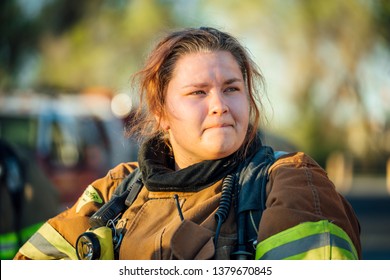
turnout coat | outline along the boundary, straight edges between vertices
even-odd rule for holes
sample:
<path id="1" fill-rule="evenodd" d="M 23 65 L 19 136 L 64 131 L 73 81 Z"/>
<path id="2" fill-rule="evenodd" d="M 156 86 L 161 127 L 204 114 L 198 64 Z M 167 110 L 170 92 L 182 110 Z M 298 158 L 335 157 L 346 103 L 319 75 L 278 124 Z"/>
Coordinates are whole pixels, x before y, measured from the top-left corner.
<path id="1" fill-rule="evenodd" d="M 357 259 L 361 258 L 360 232 L 359 223 L 351 207 L 344 197 L 339 194 L 323 169 L 311 158 L 303 153 L 299 152 L 282 155 L 268 170 L 269 177 L 266 187 L 267 198 L 261 220 L 255 226 L 257 230 L 257 239 L 253 244 L 256 250 L 254 258 L 259 259 Z M 237 232 L 235 213 L 232 205 L 227 217 L 221 228 L 216 249 L 214 239 L 217 224 L 215 217 L 221 198 L 222 178 L 208 186 L 192 191 L 167 190 L 163 191 L 143 187 L 134 202 L 126 210 L 116 224 L 116 231 L 124 235 L 115 258 L 122 259 L 152 260 L 184 259 L 229 259 L 236 246 Z M 138 163 L 123 163 L 110 170 L 106 176 L 90 184 L 74 206 L 47 221 L 30 240 L 21 247 L 14 259 L 77 259 L 75 248 L 76 241 L 81 234 L 90 228 L 89 217 L 108 201 L 121 181 L 138 167 Z"/>

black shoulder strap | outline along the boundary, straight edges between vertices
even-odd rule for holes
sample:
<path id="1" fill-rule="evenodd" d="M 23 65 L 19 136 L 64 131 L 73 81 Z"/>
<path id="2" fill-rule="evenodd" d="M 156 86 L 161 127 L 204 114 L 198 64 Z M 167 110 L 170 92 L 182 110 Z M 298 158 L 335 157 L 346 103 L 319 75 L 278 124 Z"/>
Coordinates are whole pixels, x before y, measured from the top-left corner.
<path id="1" fill-rule="evenodd" d="M 251 243 L 252 242 L 256 241 L 258 234 L 258 229 L 259 225 L 263 212 L 266 208 L 265 204 L 267 199 L 266 186 L 269 180 L 269 168 L 282 156 L 286 154 L 287 154 L 287 152 L 281 151 L 275 151 L 274 153 L 274 157 L 273 161 L 269 164 L 265 166 L 265 167 L 262 171 L 262 177 L 263 177 L 261 182 L 262 198 L 262 203 L 261 208 L 259 208 L 259 210 L 252 211 L 254 210 L 249 211 L 248 216 L 249 216 L 248 225 L 249 230 L 248 228 L 249 233 L 252 237 L 249 239 Z"/>
<path id="2" fill-rule="evenodd" d="M 245 259 L 253 257 L 255 251 L 254 244 L 257 240 L 258 234 L 258 227 L 264 211 L 266 207 L 266 186 L 269 179 L 269 169 L 277 159 L 287 153 L 280 151 L 273 151 L 272 147 L 263 146 L 259 152 L 248 162 L 244 163 L 244 166 L 238 171 L 238 201 L 236 210 L 237 224 L 237 234 L 238 236 L 236 252 L 233 253 L 234 257 L 240 259 L 245 258 Z"/>
<path id="3" fill-rule="evenodd" d="M 109 201 L 106 203 L 97 211 L 90 217 L 89 222 L 92 228 L 103 226 L 106 226 L 109 221 L 114 219 L 124 212 L 126 208 L 130 206 L 134 201 L 137 196 L 143 185 L 141 175 L 141 171 L 137 168 L 131 173 L 118 185 Z"/>

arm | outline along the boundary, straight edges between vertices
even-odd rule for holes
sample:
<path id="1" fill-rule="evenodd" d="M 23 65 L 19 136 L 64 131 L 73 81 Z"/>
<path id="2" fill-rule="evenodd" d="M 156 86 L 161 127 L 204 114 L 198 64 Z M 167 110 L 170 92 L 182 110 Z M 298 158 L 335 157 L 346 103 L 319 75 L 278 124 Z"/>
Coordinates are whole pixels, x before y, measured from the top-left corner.
<path id="1" fill-rule="evenodd" d="M 84 192 L 75 205 L 56 216 L 50 219 L 21 247 L 13 259 L 40 259 L 44 260 L 57 259 L 77 259 L 75 248 L 76 241 L 80 234 L 81 234 L 90 228 L 89 221 L 89 217 L 99 209 L 104 203 L 108 201 L 115 189 L 123 179 L 127 175 L 135 168 L 135 165 L 128 165 L 122 164 L 111 170 L 110 170 L 106 176 L 97 180 L 86 188 Z"/>
<path id="2" fill-rule="evenodd" d="M 356 259 L 361 258 L 361 248 L 359 236 L 360 230 L 358 221 L 350 205 L 336 190 L 333 184 L 328 178 L 325 171 L 312 159 L 302 153 L 284 156 L 273 165 L 270 170 L 270 179 L 267 187 L 268 195 L 266 203 L 266 208 L 259 226 L 258 243 L 256 253 L 256 259 Z"/>

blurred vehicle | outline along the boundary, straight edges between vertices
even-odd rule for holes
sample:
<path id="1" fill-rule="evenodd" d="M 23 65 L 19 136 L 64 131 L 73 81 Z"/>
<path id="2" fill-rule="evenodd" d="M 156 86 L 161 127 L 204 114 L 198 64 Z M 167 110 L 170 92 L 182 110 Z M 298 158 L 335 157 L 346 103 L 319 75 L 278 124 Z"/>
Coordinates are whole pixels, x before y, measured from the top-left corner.
<path id="1" fill-rule="evenodd" d="M 120 162 L 137 160 L 138 148 L 136 142 L 124 137 L 124 128 L 122 120 L 114 116 L 111 110 L 111 99 L 105 95 L 97 94 L 79 94 L 45 95 L 32 93 L 24 94 L 0 94 L 0 138 L 30 153 L 30 160 L 37 163 L 59 192 L 60 200 L 59 210 L 72 206 L 76 200 L 90 183 L 99 178 L 106 175 L 108 170 Z"/>

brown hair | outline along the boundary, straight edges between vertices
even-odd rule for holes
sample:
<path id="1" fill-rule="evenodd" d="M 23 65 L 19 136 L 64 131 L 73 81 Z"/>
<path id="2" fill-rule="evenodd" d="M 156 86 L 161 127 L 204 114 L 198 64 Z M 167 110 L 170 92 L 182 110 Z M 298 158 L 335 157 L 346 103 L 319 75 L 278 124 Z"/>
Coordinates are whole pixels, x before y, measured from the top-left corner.
<path id="1" fill-rule="evenodd" d="M 260 114 L 257 102 L 262 106 L 260 101 L 256 100 L 258 96 L 258 85 L 264 85 L 264 80 L 262 75 L 256 64 L 252 60 L 248 52 L 234 37 L 226 33 L 210 27 L 203 27 L 199 28 L 189 28 L 172 32 L 162 39 L 152 51 L 146 61 L 144 68 L 133 76 L 133 81 L 138 82 L 140 97 L 140 105 L 134 118 L 128 125 L 128 132 L 132 135 L 142 136 L 140 138 L 159 136 L 164 137 L 164 133 L 153 115 L 164 116 L 164 111 L 166 91 L 169 83 L 172 77 L 172 73 L 179 58 L 189 53 L 221 51 L 228 51 L 234 56 L 240 68 L 244 78 L 248 93 L 250 108 L 250 123 L 243 151 L 245 151 L 249 144 L 254 140 L 260 121 Z"/>

